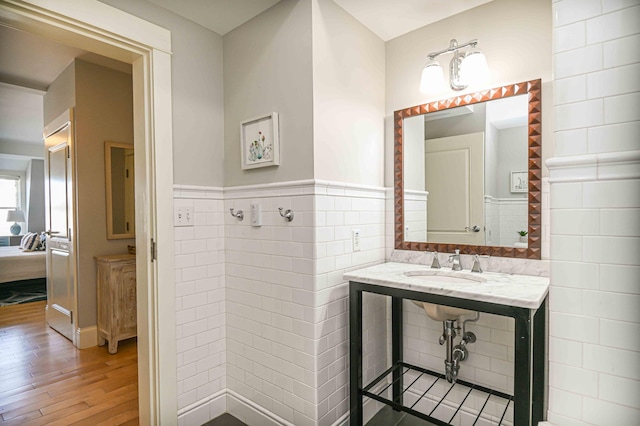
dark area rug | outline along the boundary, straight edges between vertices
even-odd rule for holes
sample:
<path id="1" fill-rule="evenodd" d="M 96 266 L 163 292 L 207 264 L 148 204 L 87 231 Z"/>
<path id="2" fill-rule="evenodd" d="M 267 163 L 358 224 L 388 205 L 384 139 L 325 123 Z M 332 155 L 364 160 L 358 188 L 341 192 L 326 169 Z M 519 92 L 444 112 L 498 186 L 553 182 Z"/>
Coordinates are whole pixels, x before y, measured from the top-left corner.
<path id="1" fill-rule="evenodd" d="M 24 280 L 0 284 L 0 307 L 24 303 L 46 300 L 46 278 L 40 278 L 38 279 Z"/>

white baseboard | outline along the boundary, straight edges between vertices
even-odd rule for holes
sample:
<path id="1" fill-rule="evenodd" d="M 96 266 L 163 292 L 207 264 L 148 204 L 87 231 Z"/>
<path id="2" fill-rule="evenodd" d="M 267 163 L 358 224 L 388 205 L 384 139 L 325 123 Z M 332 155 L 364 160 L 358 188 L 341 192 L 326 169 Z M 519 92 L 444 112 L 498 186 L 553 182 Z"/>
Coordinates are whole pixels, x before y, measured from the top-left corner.
<path id="1" fill-rule="evenodd" d="M 228 413 L 249 425 L 274 426 L 294 426 L 293 424 L 232 390 L 224 389 L 204 399 L 178 410 L 178 426 L 199 426 L 223 414 Z M 364 418 L 366 424 L 384 405 L 376 401 L 369 399 L 364 403 Z M 349 413 L 346 413 L 331 426 L 349 426 Z M 376 388 L 384 386 L 386 383 L 381 383 Z"/>
<path id="2" fill-rule="evenodd" d="M 200 426 L 217 417 L 227 412 L 227 390 L 221 390 L 206 398 L 188 406 L 178 410 L 178 426 Z"/>
<path id="3" fill-rule="evenodd" d="M 248 425 L 275 426 L 294 426 L 293 424 L 273 413 L 256 404 L 248 399 L 229 389 L 227 389 L 227 412 Z"/>
<path id="4" fill-rule="evenodd" d="M 90 326 L 92 327 L 77 328 L 75 332 L 74 340 L 74 344 L 77 348 L 82 349 L 97 346 L 98 341 L 97 330 L 97 326 Z"/>
<path id="5" fill-rule="evenodd" d="M 274 426 L 295 426 L 280 417 L 231 390 L 226 389 L 220 391 L 209 397 L 188 406 L 178 411 L 178 426 L 199 426 L 225 413 L 229 413 L 238 419 L 249 425 Z"/>

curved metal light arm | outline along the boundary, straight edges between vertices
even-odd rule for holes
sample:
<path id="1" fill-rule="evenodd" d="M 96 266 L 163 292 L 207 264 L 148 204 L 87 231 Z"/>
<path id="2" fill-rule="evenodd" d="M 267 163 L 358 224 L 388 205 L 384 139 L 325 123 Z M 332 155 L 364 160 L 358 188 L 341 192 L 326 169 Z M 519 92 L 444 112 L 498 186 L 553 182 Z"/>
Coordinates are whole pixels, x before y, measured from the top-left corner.
<path id="1" fill-rule="evenodd" d="M 445 53 L 455 52 L 459 49 L 464 48 L 470 46 L 474 47 L 478 44 L 478 40 L 474 39 L 470 41 L 463 44 L 458 44 L 456 39 L 452 39 L 448 48 L 435 52 L 429 53 L 428 56 L 429 59 L 433 59 L 438 56 Z"/>

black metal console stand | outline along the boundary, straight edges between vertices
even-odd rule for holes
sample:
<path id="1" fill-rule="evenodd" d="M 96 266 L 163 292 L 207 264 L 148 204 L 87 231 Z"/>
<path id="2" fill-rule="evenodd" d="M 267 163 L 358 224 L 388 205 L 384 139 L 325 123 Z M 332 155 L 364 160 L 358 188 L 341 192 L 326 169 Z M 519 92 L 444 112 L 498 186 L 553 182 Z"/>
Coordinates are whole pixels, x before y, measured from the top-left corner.
<path id="1" fill-rule="evenodd" d="M 434 380 L 445 380 L 442 374 L 411 365 L 403 362 L 403 345 L 402 304 L 403 298 L 456 307 L 515 318 L 514 394 L 510 395 L 460 380 L 450 387 L 463 386 L 469 389 L 467 396 L 473 391 L 487 394 L 485 405 L 490 398 L 500 398 L 506 403 L 505 412 L 509 404 L 513 404 L 513 425 L 518 426 L 534 426 L 543 419 L 545 365 L 544 361 L 545 347 L 545 316 L 546 298 L 537 310 L 456 298 L 351 281 L 349 285 L 350 323 L 350 426 L 359 426 L 363 424 L 363 400 L 365 396 L 392 406 L 395 410 L 403 411 L 424 419 L 438 425 L 449 425 L 452 419 L 447 421 L 430 416 L 437 407 L 429 414 L 422 413 L 409 406 L 403 405 L 403 396 L 413 383 L 404 388 L 404 377 L 408 371 L 432 376 Z M 362 367 L 362 292 L 367 292 L 390 296 L 392 300 L 392 366 L 363 388 Z M 384 379 L 391 375 L 392 398 L 388 399 L 370 390 Z"/>

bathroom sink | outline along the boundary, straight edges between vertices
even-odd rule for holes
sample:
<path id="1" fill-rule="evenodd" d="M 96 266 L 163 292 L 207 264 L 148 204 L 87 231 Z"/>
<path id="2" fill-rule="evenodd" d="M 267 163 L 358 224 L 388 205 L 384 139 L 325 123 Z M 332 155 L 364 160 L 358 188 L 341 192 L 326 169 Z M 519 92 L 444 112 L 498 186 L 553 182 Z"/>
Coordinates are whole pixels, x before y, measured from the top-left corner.
<path id="1" fill-rule="evenodd" d="M 403 273 L 406 276 L 436 283 L 477 284 L 487 281 L 485 277 L 478 275 L 464 275 L 459 272 L 434 270 L 422 270 L 418 271 L 411 271 Z M 419 307 L 423 308 L 428 317 L 436 321 L 455 320 L 464 315 L 475 315 L 474 311 L 464 309 L 424 302 L 412 301 Z"/>
<path id="2" fill-rule="evenodd" d="M 424 302 L 413 301 L 417 306 L 423 308 L 427 316 L 436 321 L 457 320 L 460 316 L 469 315 L 475 315 L 475 311 L 468 310 L 464 309 Z"/>
<path id="3" fill-rule="evenodd" d="M 469 275 L 458 272 L 434 270 L 421 270 L 417 271 L 411 271 L 403 273 L 406 276 L 421 279 L 431 282 L 444 283 L 459 283 L 464 284 L 479 283 L 486 282 L 486 278 L 480 275 Z"/>

